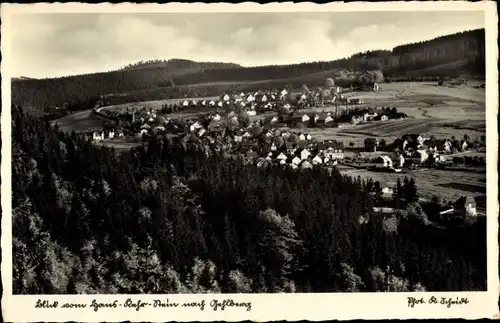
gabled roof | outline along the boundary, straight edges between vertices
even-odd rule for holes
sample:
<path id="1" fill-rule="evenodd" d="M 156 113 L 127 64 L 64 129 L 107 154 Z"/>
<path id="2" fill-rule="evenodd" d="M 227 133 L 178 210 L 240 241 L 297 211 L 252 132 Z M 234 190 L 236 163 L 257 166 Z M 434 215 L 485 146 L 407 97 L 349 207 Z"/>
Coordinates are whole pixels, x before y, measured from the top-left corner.
<path id="1" fill-rule="evenodd" d="M 295 153 L 298 155 L 303 154 L 301 153 L 305 152 L 309 154 L 311 154 L 311 152 L 306 148 L 300 148 L 298 149 L 297 149 Z"/>

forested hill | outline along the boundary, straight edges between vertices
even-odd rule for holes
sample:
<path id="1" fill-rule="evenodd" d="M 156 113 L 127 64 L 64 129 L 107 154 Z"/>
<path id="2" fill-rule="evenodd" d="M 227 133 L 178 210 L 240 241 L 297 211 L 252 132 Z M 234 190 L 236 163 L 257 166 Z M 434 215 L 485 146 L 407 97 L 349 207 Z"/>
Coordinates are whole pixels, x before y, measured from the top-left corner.
<path id="1" fill-rule="evenodd" d="M 193 84 L 218 82 L 265 81 L 302 77 L 306 78 L 311 74 L 342 68 L 357 70 L 362 69 L 377 69 L 390 76 L 411 75 L 454 76 L 465 73 L 484 75 L 485 68 L 484 59 L 484 28 L 441 37 L 424 42 L 399 46 L 391 51 L 373 51 L 356 54 L 349 58 L 326 62 L 313 62 L 293 65 L 250 67 L 244 68 L 234 64 L 224 63 L 199 63 L 187 60 L 181 60 L 140 62 L 116 71 L 41 80 L 19 80 L 12 83 L 12 98 L 14 104 L 38 107 L 53 105 L 61 105 L 65 102 L 83 102 L 102 95 L 154 89 Z M 439 68 L 445 64 L 447 68 Z"/>
<path id="2" fill-rule="evenodd" d="M 207 157 L 203 151 L 164 140 L 153 139 L 141 147 L 119 155 L 105 148 L 99 148 L 75 134 L 58 133 L 48 122 L 26 115 L 22 109 L 14 108 L 12 112 L 12 176 L 13 290 L 15 294 L 171 293 L 238 292 L 292 292 L 461 291 L 484 290 L 486 279 L 486 227 L 484 218 L 467 228 L 443 229 L 430 226 L 419 204 L 410 201 L 417 189 L 411 185 L 397 186 L 394 198 L 397 205 L 407 204 L 408 208 L 387 218 L 372 213 L 372 208 L 382 197 L 380 184 L 340 175 L 336 170 L 330 177 L 324 168 L 296 172 L 278 167 L 258 169 L 243 162 L 215 155 Z"/>
<path id="3" fill-rule="evenodd" d="M 169 60 L 156 60 L 142 61 L 124 66 L 121 70 L 125 71 L 141 69 L 156 68 L 165 68 L 174 70 L 187 69 L 201 69 L 222 68 L 226 69 L 237 68 L 241 68 L 241 66 L 237 64 L 232 63 L 212 62 L 196 62 L 191 60 L 181 59 L 171 59 Z"/>
<path id="4" fill-rule="evenodd" d="M 179 76 L 201 72 L 207 69 L 224 67 L 224 69 L 231 70 L 239 66 L 235 64 L 217 63 L 200 63 L 187 60 L 177 60 L 161 61 L 139 62 L 125 67 L 120 70 L 108 72 L 87 74 L 55 78 L 41 79 L 15 79 L 12 83 L 12 101 L 16 104 L 40 108 L 68 103 L 77 104 L 93 98 L 98 98 L 102 95 L 113 93 L 118 93 L 164 87 L 170 87 L 174 85 L 173 80 Z"/>

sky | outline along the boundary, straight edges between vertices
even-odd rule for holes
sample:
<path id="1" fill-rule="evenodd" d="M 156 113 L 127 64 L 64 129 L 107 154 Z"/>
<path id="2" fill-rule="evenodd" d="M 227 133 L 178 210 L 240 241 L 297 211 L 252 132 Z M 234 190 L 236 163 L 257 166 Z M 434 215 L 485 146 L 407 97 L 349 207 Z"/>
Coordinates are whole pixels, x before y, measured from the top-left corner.
<path id="1" fill-rule="evenodd" d="M 423 12 L 392 12 L 245 13 L 149 13 L 131 14 L 127 13 L 101 14 L 92 13 L 24 14 L 12 17 L 11 38 L 12 76 L 20 76 L 41 78 L 110 71 L 141 60 L 178 58 L 198 61 L 229 62 L 249 66 L 299 63 L 314 61 L 328 61 L 346 57 L 358 52 L 379 49 L 390 49 L 399 45 L 431 39 L 443 35 L 484 27 L 484 12 L 477 11 Z"/>

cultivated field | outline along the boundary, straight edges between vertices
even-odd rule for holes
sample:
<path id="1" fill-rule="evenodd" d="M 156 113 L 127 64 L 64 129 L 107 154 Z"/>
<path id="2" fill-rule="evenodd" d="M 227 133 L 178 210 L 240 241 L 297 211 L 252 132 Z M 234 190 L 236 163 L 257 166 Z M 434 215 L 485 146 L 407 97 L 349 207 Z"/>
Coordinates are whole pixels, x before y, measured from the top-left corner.
<path id="1" fill-rule="evenodd" d="M 353 92 L 346 95 L 350 97 L 362 98 L 366 104 L 373 107 L 394 106 L 401 112 L 407 114 L 408 118 L 404 120 L 397 120 L 379 121 L 357 125 L 345 124 L 338 128 L 307 128 L 293 131 L 304 131 L 309 133 L 318 140 L 331 139 L 343 141 L 347 143 L 352 141 L 356 145 L 362 144 L 363 140 L 368 136 L 378 137 L 380 139 L 392 140 L 408 133 L 422 133 L 435 136 L 439 138 L 454 136 L 459 139 L 466 134 L 473 139 L 485 134 L 485 89 L 474 88 L 472 84 L 459 86 L 451 88 L 446 86 L 439 87 L 432 83 L 390 83 L 383 84 L 379 92 Z M 335 106 L 325 106 L 300 111 L 306 112 L 335 112 Z M 344 110 L 346 106 L 339 106 L 339 113 Z"/>
<path id="2" fill-rule="evenodd" d="M 408 173 L 395 173 L 375 172 L 362 169 L 357 169 L 345 166 L 340 166 L 340 171 L 345 174 L 356 177 L 359 176 L 364 179 L 372 178 L 374 180 L 380 182 L 381 186 L 395 187 L 398 177 L 402 182 L 405 176 L 414 178 L 418 187 L 421 197 L 429 199 L 434 195 L 436 195 L 443 199 L 450 201 L 454 201 L 462 196 L 466 196 L 468 201 L 474 201 L 474 197 L 486 194 L 485 172 L 465 171 L 456 171 L 433 169 L 425 169 L 409 171 Z"/>
<path id="3" fill-rule="evenodd" d="M 94 114 L 91 109 L 86 110 L 82 111 L 63 117 L 51 123 L 59 125 L 59 130 L 65 132 L 70 132 L 74 131 L 78 133 L 79 132 L 94 131 L 101 130 L 106 122 L 106 120 Z"/>

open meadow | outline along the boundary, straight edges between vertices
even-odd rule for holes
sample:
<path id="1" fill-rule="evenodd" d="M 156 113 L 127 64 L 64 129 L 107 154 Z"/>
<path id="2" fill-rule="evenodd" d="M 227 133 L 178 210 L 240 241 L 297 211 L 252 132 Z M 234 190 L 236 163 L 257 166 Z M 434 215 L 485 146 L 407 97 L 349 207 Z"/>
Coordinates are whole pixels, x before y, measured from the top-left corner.
<path id="1" fill-rule="evenodd" d="M 338 128 L 304 128 L 296 131 L 304 131 L 309 133 L 318 140 L 332 139 L 342 141 L 346 143 L 352 142 L 356 145 L 361 145 L 364 139 L 369 136 L 387 140 L 392 140 L 408 133 L 422 133 L 440 138 L 454 136 L 461 139 L 466 133 L 470 138 L 477 138 L 485 134 L 485 90 L 481 88 L 475 88 L 471 84 L 452 87 L 438 86 L 433 83 L 414 83 L 391 83 L 383 84 L 378 92 L 352 92 L 345 96 L 363 99 L 366 105 L 374 107 L 393 106 L 397 108 L 398 112 L 402 112 L 408 115 L 408 119 L 400 120 L 376 121 L 359 125 L 343 124 Z M 326 106 L 304 110 L 300 110 L 306 112 L 335 112 L 335 106 Z M 339 106 L 339 113 L 344 110 L 346 106 Z"/>
<path id="2" fill-rule="evenodd" d="M 97 131 L 102 129 L 107 121 L 104 118 L 100 117 L 93 113 L 92 109 L 88 109 L 86 110 L 80 111 L 63 117 L 52 122 L 52 126 L 53 125 L 57 124 L 60 131 L 66 132 L 70 132 L 74 131 L 77 133 L 82 132 L 93 131 Z"/>
<path id="3" fill-rule="evenodd" d="M 424 169 L 409 171 L 406 173 L 375 172 L 364 169 L 358 169 L 346 166 L 338 166 L 341 173 L 355 177 L 359 176 L 363 179 L 372 179 L 380 182 L 381 186 L 395 187 L 398 177 L 402 182 L 406 177 L 415 179 L 421 198 L 431 199 L 433 195 L 437 195 L 442 199 L 449 201 L 454 201 L 462 196 L 466 196 L 468 201 L 474 201 L 474 197 L 485 195 L 486 191 L 485 172 L 479 171 L 461 171 L 433 169 Z"/>

